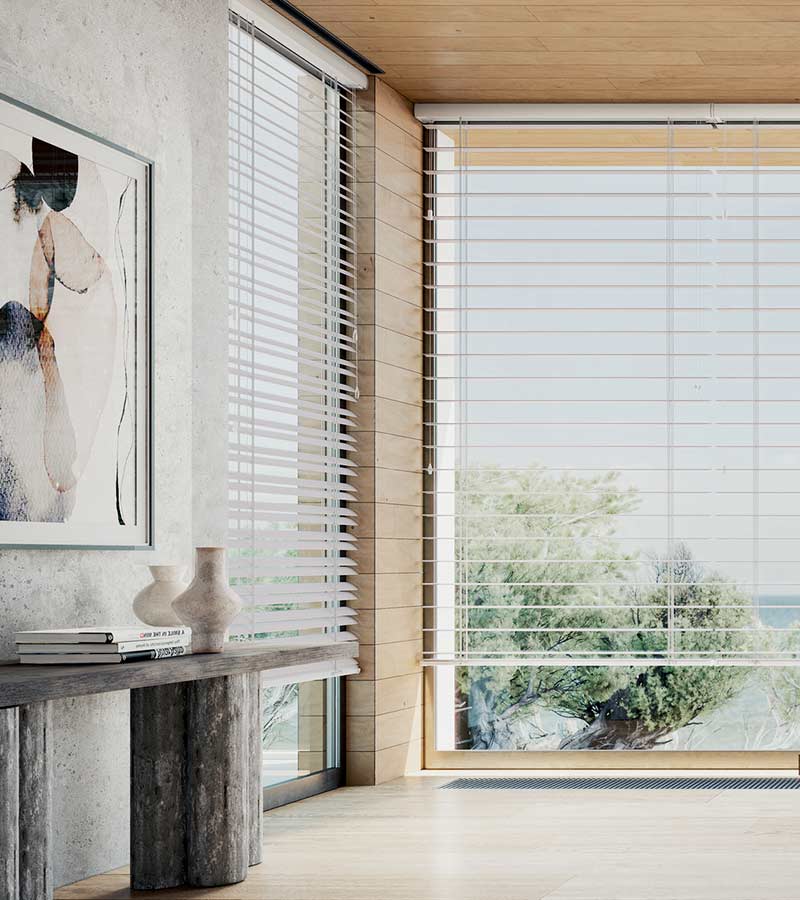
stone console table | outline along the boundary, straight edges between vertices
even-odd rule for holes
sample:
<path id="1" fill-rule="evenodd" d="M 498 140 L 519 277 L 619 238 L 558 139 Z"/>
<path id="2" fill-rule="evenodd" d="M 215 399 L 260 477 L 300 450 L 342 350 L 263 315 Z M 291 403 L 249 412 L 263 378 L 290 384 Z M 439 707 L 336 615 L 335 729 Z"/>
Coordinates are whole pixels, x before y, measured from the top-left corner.
<path id="1" fill-rule="evenodd" d="M 354 657 L 358 649 L 352 640 L 322 645 L 287 645 L 229 644 L 223 654 L 197 654 L 172 659 L 121 664 L 40 666 L 0 663 L 0 900 L 49 900 L 52 896 L 51 834 L 52 750 L 51 700 L 121 690 L 131 691 L 131 882 L 135 889 L 156 889 L 181 885 L 211 886 L 241 882 L 246 876 L 248 866 L 261 862 L 261 762 L 260 671 Z"/>

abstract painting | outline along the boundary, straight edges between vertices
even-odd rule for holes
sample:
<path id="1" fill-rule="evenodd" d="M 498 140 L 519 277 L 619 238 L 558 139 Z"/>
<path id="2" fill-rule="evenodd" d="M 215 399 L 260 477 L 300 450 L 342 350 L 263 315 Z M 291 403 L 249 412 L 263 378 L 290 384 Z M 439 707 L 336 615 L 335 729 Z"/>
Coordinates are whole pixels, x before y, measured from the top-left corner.
<path id="1" fill-rule="evenodd" d="M 136 547 L 150 545 L 149 202 L 151 165 L 141 158 L 8 100 L 0 99 L 0 545 Z"/>

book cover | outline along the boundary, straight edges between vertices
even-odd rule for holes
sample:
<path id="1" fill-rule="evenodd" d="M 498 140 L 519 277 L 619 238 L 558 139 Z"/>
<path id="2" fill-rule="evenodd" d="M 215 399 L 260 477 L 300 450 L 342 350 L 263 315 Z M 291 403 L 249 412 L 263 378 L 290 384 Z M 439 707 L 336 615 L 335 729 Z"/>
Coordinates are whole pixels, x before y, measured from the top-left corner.
<path id="1" fill-rule="evenodd" d="M 124 653 L 173 646 L 187 646 L 191 639 L 188 635 L 179 638 L 172 637 L 129 641 L 122 641 L 114 643 L 66 643 L 57 645 L 52 643 L 17 643 L 16 647 L 18 655 L 43 653 L 80 654 Z"/>
<path id="2" fill-rule="evenodd" d="M 57 629 L 18 632 L 15 636 L 16 643 L 51 643 L 56 644 L 65 643 L 97 643 L 106 644 L 130 641 L 174 638 L 189 639 L 191 633 L 189 628 L 181 626 L 160 628 L 143 625 L 137 626 L 83 626 L 75 628 Z"/>
<path id="3" fill-rule="evenodd" d="M 121 653 L 68 653 L 24 654 L 20 655 L 20 664 L 49 664 L 53 665 L 74 664 L 122 663 L 161 659 L 182 656 L 188 653 L 188 646 L 167 646 L 146 650 Z"/>

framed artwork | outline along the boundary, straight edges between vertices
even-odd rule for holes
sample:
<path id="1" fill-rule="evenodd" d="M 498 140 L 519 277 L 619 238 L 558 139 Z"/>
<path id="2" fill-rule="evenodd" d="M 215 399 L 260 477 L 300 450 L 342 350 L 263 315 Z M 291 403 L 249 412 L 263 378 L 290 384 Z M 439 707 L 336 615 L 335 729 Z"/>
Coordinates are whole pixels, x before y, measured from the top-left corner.
<path id="1" fill-rule="evenodd" d="M 152 545 L 151 310 L 151 216 L 152 162 L 0 96 L 0 545 L 125 548 L 147 547 Z"/>

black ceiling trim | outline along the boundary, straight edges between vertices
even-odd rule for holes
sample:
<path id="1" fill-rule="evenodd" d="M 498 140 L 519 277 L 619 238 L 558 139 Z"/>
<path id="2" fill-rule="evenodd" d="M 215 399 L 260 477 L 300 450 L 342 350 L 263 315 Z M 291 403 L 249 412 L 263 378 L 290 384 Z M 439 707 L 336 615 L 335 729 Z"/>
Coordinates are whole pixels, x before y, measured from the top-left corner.
<path id="1" fill-rule="evenodd" d="M 270 0 L 270 4 L 302 25 L 308 30 L 335 48 L 343 55 L 370 74 L 375 75 L 384 74 L 384 71 L 370 60 L 358 52 L 326 28 L 292 4 L 283 0 Z"/>

